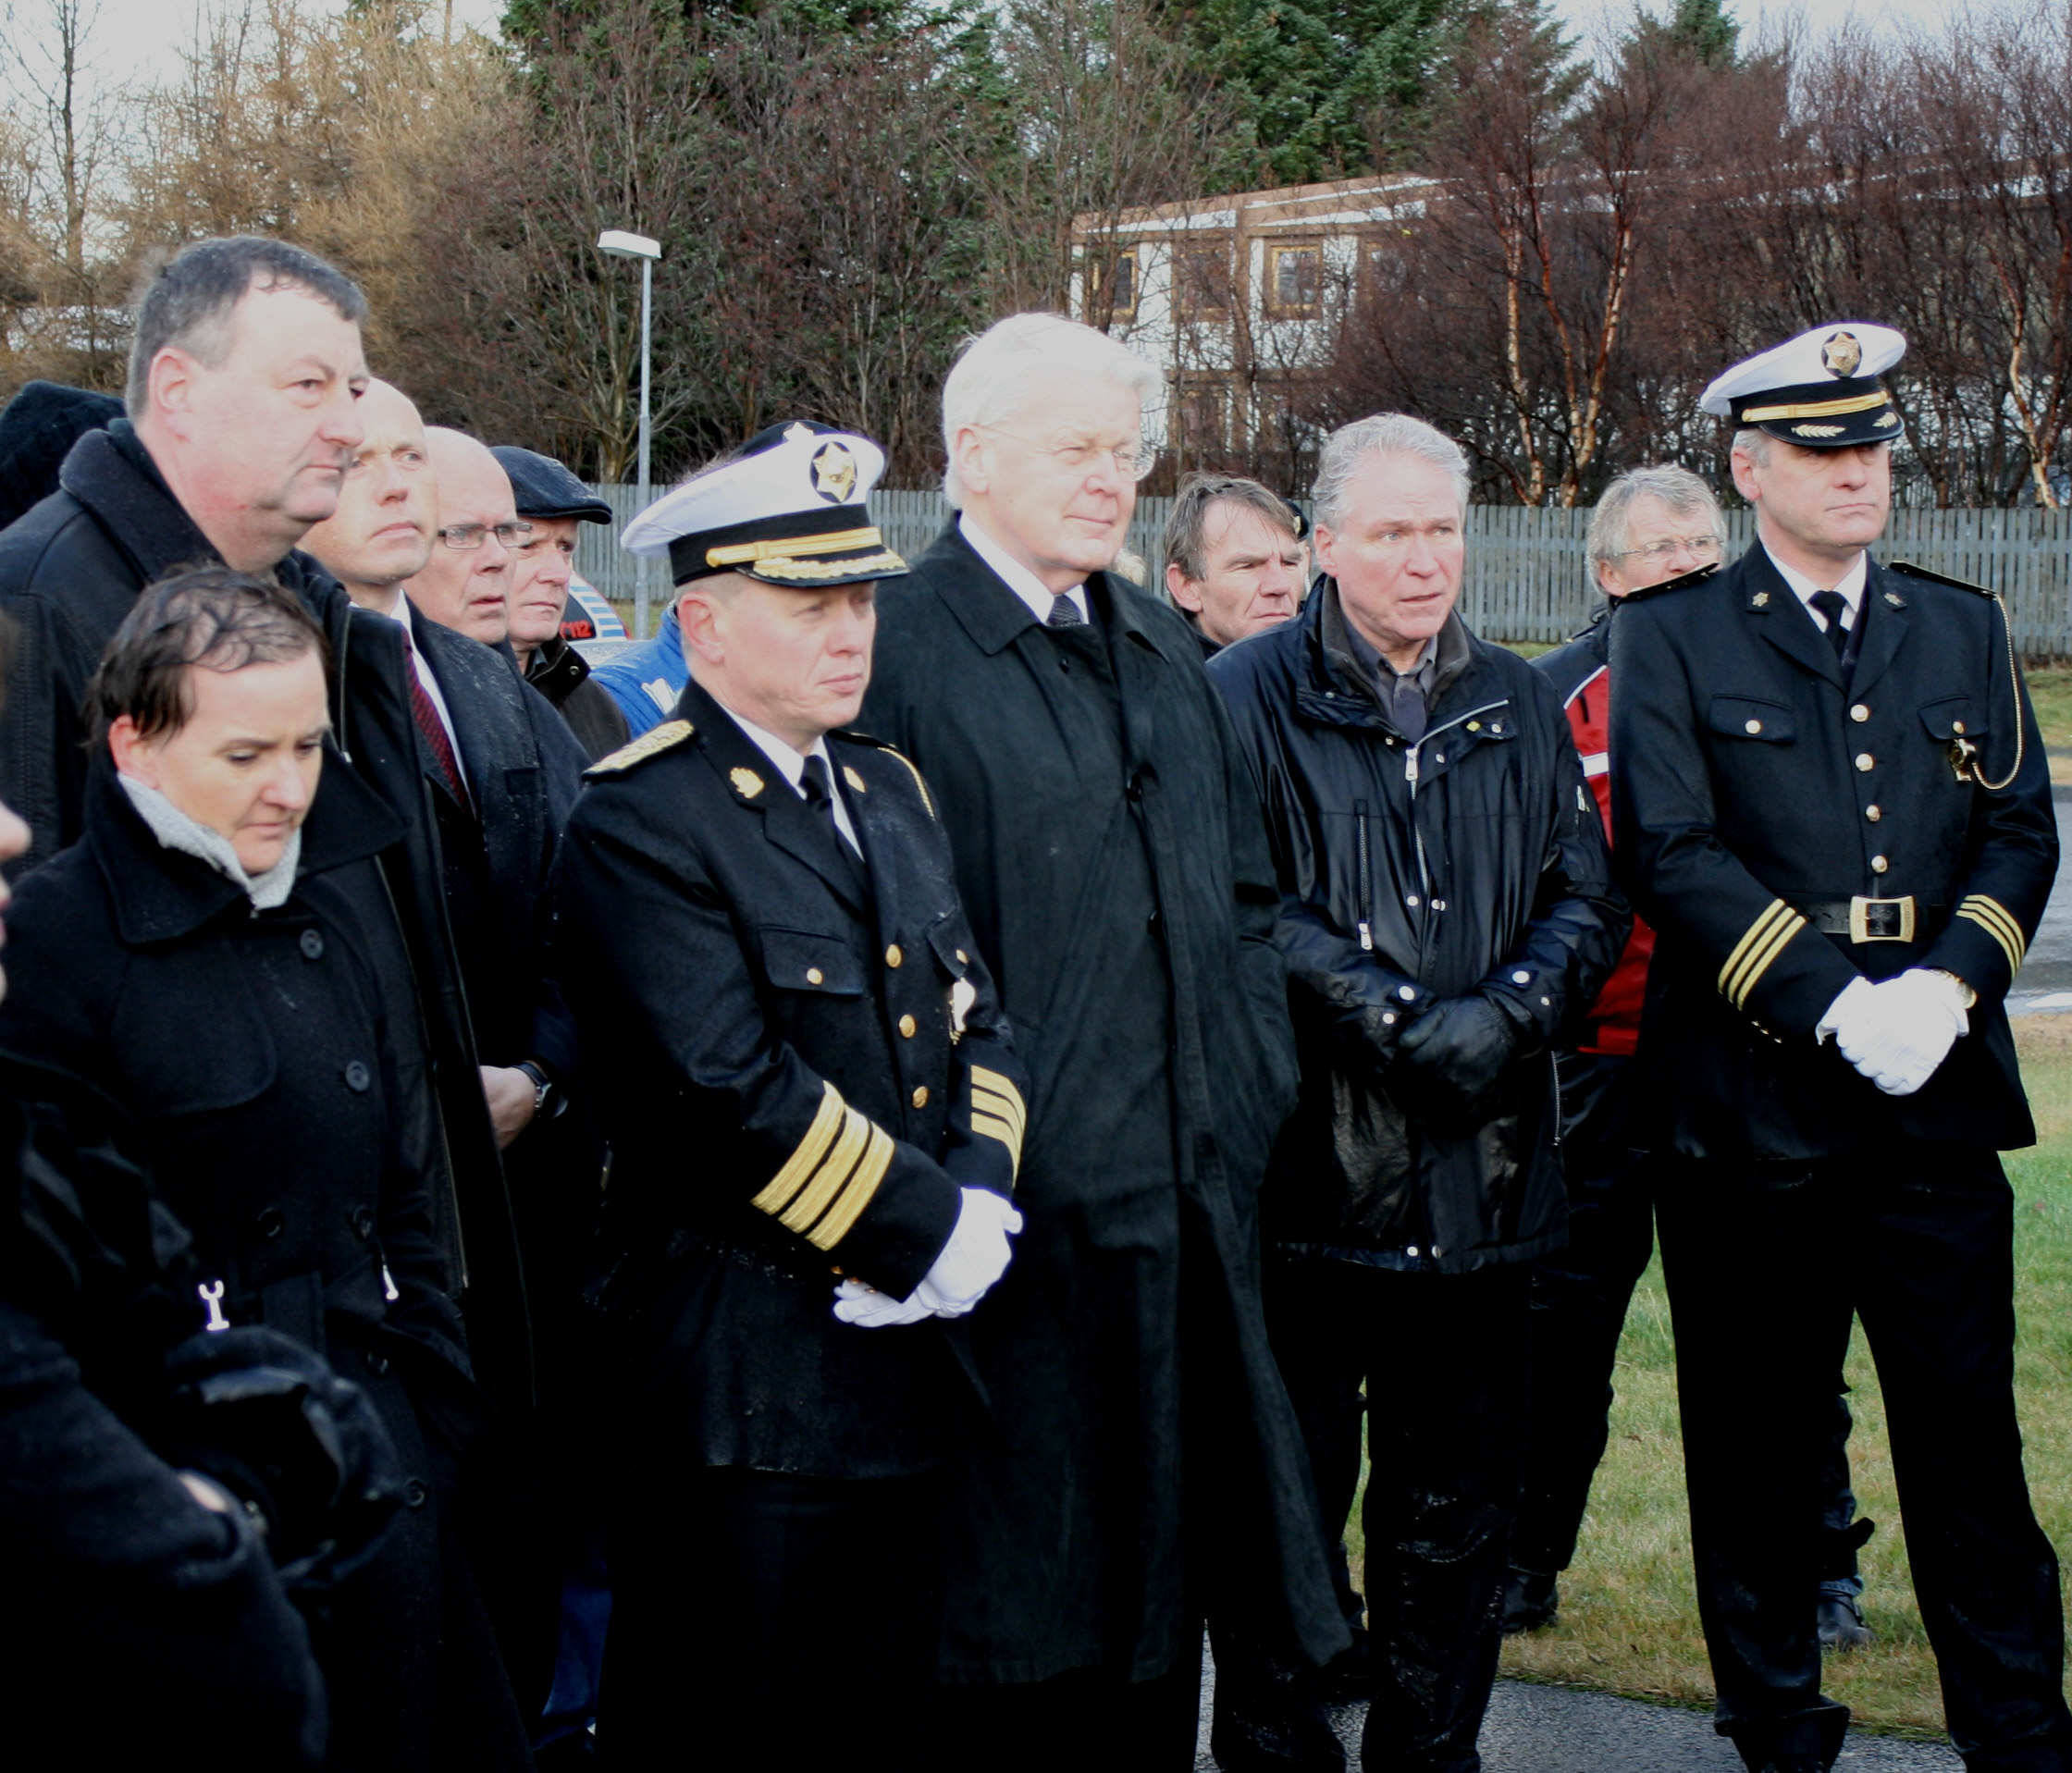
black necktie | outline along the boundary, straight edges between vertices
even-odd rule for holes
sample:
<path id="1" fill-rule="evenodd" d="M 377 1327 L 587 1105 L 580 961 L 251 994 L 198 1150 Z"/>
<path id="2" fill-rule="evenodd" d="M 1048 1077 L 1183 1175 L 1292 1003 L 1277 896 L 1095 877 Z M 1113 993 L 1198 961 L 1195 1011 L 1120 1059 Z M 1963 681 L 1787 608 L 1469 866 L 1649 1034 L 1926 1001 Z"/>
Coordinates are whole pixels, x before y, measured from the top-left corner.
<path id="1" fill-rule="evenodd" d="M 1045 624 L 1053 627 L 1067 627 L 1084 625 L 1084 621 L 1068 593 L 1054 594 L 1052 608 Z"/>
<path id="2" fill-rule="evenodd" d="M 1846 599 L 1838 592 L 1831 589 L 1816 592 L 1808 600 L 1810 608 L 1823 617 L 1827 622 L 1826 636 L 1838 660 L 1844 658 L 1848 639 L 1843 620 L 1847 609 Z"/>
<path id="3" fill-rule="evenodd" d="M 831 832 L 847 856 L 856 860 L 860 854 L 834 819 L 832 782 L 825 758 L 814 754 L 804 758 L 800 786 L 807 804 L 823 818 Z"/>

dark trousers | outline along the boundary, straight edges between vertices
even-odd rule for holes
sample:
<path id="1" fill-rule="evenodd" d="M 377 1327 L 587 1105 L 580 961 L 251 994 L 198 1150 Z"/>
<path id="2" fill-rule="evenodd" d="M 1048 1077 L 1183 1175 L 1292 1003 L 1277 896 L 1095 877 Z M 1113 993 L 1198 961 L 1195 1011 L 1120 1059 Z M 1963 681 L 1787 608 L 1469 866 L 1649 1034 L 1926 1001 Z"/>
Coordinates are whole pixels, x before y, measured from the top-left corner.
<path id="1" fill-rule="evenodd" d="M 943 1594 L 943 1484 L 937 1474 L 862 1480 L 808 1477 L 684 1463 L 647 1467 L 613 1513 L 609 1540 L 613 1597 L 599 1696 L 598 1755 L 605 1768 L 730 1773 L 737 1769 L 910 1768 L 931 1697 Z"/>
<path id="2" fill-rule="evenodd" d="M 1536 1263 L 1532 1287 L 1530 1432 L 1523 1502 L 1512 1541 L 1511 1564 L 1521 1570 L 1550 1574 L 1572 1563 L 1594 1475 L 1607 1447 L 1616 1356 L 1632 1295 L 1653 1253 L 1657 1164 L 1634 1148 L 1629 1131 L 1633 1061 L 1618 1055 L 1576 1053 L 1562 1058 L 1560 1070 L 1570 1228 L 1570 1243 Z M 1856 1559 L 1856 1500 L 1850 1484 L 1847 1446 L 1852 1424 L 1839 1370 L 1821 1454 L 1823 1525 L 1815 1572 L 1824 1586 L 1840 1593 L 1861 1593 Z"/>
<path id="3" fill-rule="evenodd" d="M 1370 1471 L 1363 1506 L 1367 1607 L 1375 1689 L 1362 1747 L 1365 1766 L 1396 1773 L 1473 1773 L 1481 1766 L 1475 1745 L 1494 1681 L 1500 1642 L 1502 1581 L 1520 1489 L 1526 1428 L 1529 1268 L 1508 1265 L 1460 1275 L 1408 1274 L 1322 1258 L 1267 1255 L 1264 1297 L 1272 1343 L 1308 1445 L 1326 1533 L 1336 1535 L 1348 1517 L 1358 1481 L 1363 1381 Z M 1340 1602 L 1356 1618 L 1360 1599 L 1346 1587 Z"/>
<path id="4" fill-rule="evenodd" d="M 1153 1680 L 1131 1682 L 1105 1671 L 1084 1668 L 1036 1682 L 948 1684 L 938 1689 L 933 1740 L 957 1747 L 952 1758 L 984 1767 L 986 1773 L 1102 1773 L 1110 1768 L 1136 1773 L 1190 1773 L 1196 1762 L 1202 1671 L 1199 1653 L 1179 1657 L 1166 1672 Z"/>
<path id="5" fill-rule="evenodd" d="M 1832 1424 L 1832 1380 L 1854 1311 L 1862 1323 L 1881 1379 L 1915 1589 L 1938 1664 L 1952 1741 L 1973 1772 L 2066 1773 L 2072 1768 L 2072 1718 L 2062 1697 L 2063 1634 L 2056 1558 L 2029 1508 L 2013 1392 L 2013 1194 L 1992 1151 L 1911 1139 L 1797 1168 L 1684 1160 L 1663 1169 L 1657 1205 L 1673 1318 L 1699 1606 L 1718 1693 L 1717 1721 L 1753 1769 L 1787 1752 L 1833 1758 L 1847 1712 L 1820 1695 L 1813 1569 L 1822 1514 L 1821 1452 Z"/>

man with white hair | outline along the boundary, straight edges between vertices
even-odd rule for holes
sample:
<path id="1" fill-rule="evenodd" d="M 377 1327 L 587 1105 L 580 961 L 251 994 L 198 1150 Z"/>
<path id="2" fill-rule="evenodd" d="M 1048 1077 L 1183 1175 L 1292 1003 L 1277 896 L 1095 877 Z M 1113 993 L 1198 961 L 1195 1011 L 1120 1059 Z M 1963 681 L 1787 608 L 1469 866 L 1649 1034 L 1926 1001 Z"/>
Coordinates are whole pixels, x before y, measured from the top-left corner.
<path id="1" fill-rule="evenodd" d="M 955 1514 L 942 1673 L 949 1729 L 967 1721 L 999 1766 L 1054 1768 L 1070 1758 L 1146 1769 L 1192 1767 L 1203 1611 L 1236 1611 L 1289 1658 L 1320 1663 L 1346 1642 L 1332 1603 L 1298 1426 L 1270 1355 L 1258 1295 L 1253 1195 L 1295 1085 L 1283 969 L 1270 944 L 1276 893 L 1251 786 L 1190 632 L 1175 613 L 1107 570 L 1125 539 L 1139 482 L 1153 460 L 1141 428 L 1158 373 L 1104 335 L 1052 314 L 1005 319 L 967 349 L 944 386 L 945 491 L 960 514 L 906 579 L 882 591 L 876 670 L 861 723 L 916 759 L 949 829 L 962 899 L 1032 1073 L 1018 1199 L 1029 1219 L 1016 1261 L 966 1344 L 996 1426 L 973 1450 Z"/>
<path id="2" fill-rule="evenodd" d="M 1463 570 L 1467 463 L 1457 444 L 1417 418 L 1385 413 L 1343 427 L 1325 444 L 1314 496 L 1320 579 L 1299 619 L 1218 654 L 1206 670 L 1225 696 L 1266 810 L 1281 901 L 1276 940 L 1289 965 L 1303 1089 L 1261 1192 L 1267 1312 L 1276 1352 L 1307 1434 L 1325 1520 L 1335 1539 L 1357 1488 L 1362 1414 L 1371 1423 L 1364 1515 L 1371 1693 L 1363 1763 L 1396 1773 L 1471 1773 L 1498 1658 L 1507 1545 L 1518 1504 L 1524 1447 L 1531 1264 L 1566 1237 L 1552 1054 L 1609 976 L 1630 925 L 1558 695 L 1525 661 L 1473 635 L 1456 610 Z M 1341 1604 L 1350 1621 L 1361 1611 L 1340 1563 Z"/>

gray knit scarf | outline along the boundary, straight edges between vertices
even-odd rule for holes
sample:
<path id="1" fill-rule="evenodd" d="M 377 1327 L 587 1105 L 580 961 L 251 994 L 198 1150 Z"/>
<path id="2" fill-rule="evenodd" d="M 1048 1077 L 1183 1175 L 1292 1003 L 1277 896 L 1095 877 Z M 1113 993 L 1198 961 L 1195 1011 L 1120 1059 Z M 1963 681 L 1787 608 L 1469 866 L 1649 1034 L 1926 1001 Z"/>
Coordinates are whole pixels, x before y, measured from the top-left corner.
<path id="1" fill-rule="evenodd" d="M 118 780 L 138 813 L 164 847 L 197 857 L 239 886 L 248 896 L 255 911 L 274 908 L 286 902 L 293 890 L 299 863 L 302 831 L 299 825 L 290 834 L 278 862 L 256 878 L 246 873 L 229 840 L 179 810 L 164 794 L 118 771 Z"/>

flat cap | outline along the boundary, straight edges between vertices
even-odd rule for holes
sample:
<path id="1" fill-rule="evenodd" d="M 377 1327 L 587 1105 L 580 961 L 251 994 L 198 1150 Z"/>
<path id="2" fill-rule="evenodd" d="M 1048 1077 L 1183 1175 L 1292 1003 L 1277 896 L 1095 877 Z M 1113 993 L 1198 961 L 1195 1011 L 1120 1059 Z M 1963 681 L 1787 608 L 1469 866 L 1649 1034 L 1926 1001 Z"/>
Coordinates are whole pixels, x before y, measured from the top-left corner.
<path id="1" fill-rule="evenodd" d="M 824 425 L 797 421 L 767 428 L 735 453 L 670 490 L 625 527 L 621 546 L 634 554 L 668 558 L 675 585 L 732 571 L 780 586 L 812 589 L 905 574 L 907 563 L 885 546 L 880 531 L 869 522 L 866 499 L 885 468 L 883 450 L 869 438 Z"/>
<path id="2" fill-rule="evenodd" d="M 491 451 L 512 482 L 519 518 L 572 518 L 610 523 L 614 514 L 608 501 L 589 491 L 561 461 L 515 446 L 494 446 Z"/>
<path id="3" fill-rule="evenodd" d="M 1846 322 L 1818 327 L 1735 365 L 1715 379 L 1701 398 L 1702 410 L 1805 448 L 1841 448 L 1897 439 L 1905 428 L 1881 377 L 1905 356 L 1907 342 L 1898 330 L 1868 323 Z"/>

